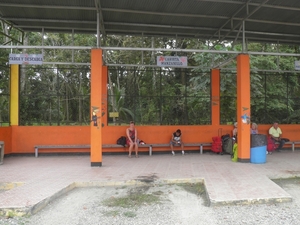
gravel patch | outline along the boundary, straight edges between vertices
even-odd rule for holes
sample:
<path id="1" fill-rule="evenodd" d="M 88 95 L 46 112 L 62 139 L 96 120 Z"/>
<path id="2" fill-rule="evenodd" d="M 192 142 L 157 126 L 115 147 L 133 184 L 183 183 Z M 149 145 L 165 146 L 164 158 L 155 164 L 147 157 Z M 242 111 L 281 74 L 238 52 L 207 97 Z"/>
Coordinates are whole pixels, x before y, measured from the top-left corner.
<path id="1" fill-rule="evenodd" d="M 207 201 L 203 194 L 193 192 L 178 184 L 166 185 L 131 186 L 115 187 L 77 188 L 65 195 L 53 201 L 37 214 L 29 216 L 8 218 L 0 217 L 0 225 L 19 225 L 23 224 L 34 225 L 38 224 L 49 225 L 81 225 L 111 224 L 114 225 L 145 225 L 150 224 L 161 225 L 170 224 L 175 225 L 180 224 L 189 225 L 214 224 L 218 225 L 229 224 L 252 224 L 270 224 L 274 225 L 278 224 L 282 225 L 287 224 L 291 225 L 300 223 L 300 184 L 299 179 L 286 179 L 275 181 L 281 186 L 293 197 L 293 202 L 287 203 L 253 205 L 225 206 L 207 207 Z M 130 198 L 133 196 L 139 196 L 146 197 L 140 199 Z"/>

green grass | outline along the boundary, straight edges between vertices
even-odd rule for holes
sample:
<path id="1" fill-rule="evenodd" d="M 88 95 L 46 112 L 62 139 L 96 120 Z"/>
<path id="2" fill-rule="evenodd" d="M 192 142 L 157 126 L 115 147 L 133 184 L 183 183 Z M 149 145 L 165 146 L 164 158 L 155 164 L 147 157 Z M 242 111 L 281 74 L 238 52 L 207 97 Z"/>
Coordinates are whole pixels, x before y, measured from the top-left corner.
<path id="1" fill-rule="evenodd" d="M 205 188 L 203 183 L 183 183 L 181 184 L 177 184 L 180 186 L 185 190 L 190 193 L 191 193 L 201 196 L 205 194 L 206 193 Z"/>
<path id="2" fill-rule="evenodd" d="M 112 197 L 105 200 L 103 202 L 104 205 L 110 207 L 121 207 L 125 208 L 143 206 L 141 205 L 147 204 L 151 204 L 160 203 L 160 197 L 156 195 L 151 194 L 137 193 L 133 193 L 123 197 Z"/>
<path id="3" fill-rule="evenodd" d="M 116 210 L 111 210 L 113 211 L 108 211 L 103 213 L 104 216 L 111 217 L 115 217 L 119 215 L 120 213 L 120 212 Z"/>
<path id="4" fill-rule="evenodd" d="M 151 194 L 157 195 L 161 195 L 165 193 L 161 191 L 156 191 Z"/>
<path id="5" fill-rule="evenodd" d="M 134 218 L 132 217 L 136 217 L 136 213 L 135 213 L 131 211 L 126 211 L 128 212 L 124 212 L 123 215 L 127 217 Z"/>
<path id="6" fill-rule="evenodd" d="M 182 184 L 177 184 L 181 187 L 186 191 L 190 193 L 194 194 L 202 198 L 204 202 L 204 206 L 208 206 L 209 205 L 209 201 L 207 197 L 205 187 L 203 183 L 180 183 Z"/>
<path id="7" fill-rule="evenodd" d="M 289 184 L 293 184 L 300 185 L 300 177 L 294 177 L 290 178 L 285 178 L 273 179 L 271 180 L 280 186 L 288 185 Z"/>

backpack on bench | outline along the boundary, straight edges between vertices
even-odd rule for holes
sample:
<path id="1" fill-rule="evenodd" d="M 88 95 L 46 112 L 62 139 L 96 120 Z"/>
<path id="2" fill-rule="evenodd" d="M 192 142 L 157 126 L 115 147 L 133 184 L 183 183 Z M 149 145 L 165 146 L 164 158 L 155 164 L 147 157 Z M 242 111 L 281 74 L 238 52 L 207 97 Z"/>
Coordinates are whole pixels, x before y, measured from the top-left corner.
<path id="1" fill-rule="evenodd" d="M 124 136 L 120 136 L 122 137 L 118 138 L 116 143 L 119 145 L 121 145 L 125 147 L 126 145 L 126 137 Z"/>

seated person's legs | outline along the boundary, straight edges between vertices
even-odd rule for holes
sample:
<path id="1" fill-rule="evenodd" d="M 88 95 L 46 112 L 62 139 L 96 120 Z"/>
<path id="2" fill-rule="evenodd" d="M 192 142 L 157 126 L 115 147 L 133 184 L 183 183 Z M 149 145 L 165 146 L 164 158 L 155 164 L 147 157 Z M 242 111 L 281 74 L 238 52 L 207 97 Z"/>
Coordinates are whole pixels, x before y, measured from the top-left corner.
<path id="1" fill-rule="evenodd" d="M 171 140 L 170 142 L 171 152 L 174 156 L 175 154 L 173 148 L 174 144 Z"/>
<path id="2" fill-rule="evenodd" d="M 284 140 L 280 140 L 279 143 L 279 145 L 277 149 L 281 149 L 285 143 L 285 141 Z"/>

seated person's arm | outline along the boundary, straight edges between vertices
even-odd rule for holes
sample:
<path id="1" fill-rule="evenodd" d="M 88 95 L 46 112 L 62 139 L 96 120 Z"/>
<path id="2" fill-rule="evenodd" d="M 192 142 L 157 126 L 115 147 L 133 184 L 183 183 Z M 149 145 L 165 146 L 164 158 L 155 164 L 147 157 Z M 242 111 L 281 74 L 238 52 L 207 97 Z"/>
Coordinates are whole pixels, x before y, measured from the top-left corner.
<path id="1" fill-rule="evenodd" d="M 236 136 L 237 133 L 237 129 L 235 127 L 233 130 L 233 136 Z"/>
<path id="2" fill-rule="evenodd" d="M 176 144 L 177 142 L 175 139 L 174 135 L 172 133 L 172 140 L 171 138 L 172 143 Z"/>

